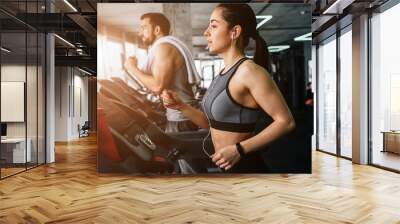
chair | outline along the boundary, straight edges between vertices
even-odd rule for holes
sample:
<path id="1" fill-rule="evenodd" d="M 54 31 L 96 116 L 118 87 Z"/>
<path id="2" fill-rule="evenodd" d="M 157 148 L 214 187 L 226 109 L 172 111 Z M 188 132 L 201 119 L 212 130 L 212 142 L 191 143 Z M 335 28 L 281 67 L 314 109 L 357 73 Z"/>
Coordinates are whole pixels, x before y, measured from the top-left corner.
<path id="1" fill-rule="evenodd" d="M 80 128 L 80 125 L 78 125 L 79 137 L 79 138 L 82 137 L 87 137 L 89 134 L 90 124 L 89 126 L 89 121 L 85 121 L 84 126 L 83 124 Z"/>

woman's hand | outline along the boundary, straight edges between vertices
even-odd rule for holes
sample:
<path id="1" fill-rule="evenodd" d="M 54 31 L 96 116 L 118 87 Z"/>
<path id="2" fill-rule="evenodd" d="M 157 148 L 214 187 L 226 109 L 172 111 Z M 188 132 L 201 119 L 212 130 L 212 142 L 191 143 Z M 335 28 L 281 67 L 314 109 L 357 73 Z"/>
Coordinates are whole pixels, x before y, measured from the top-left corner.
<path id="1" fill-rule="evenodd" d="M 237 150 L 235 145 L 229 145 L 219 150 L 211 156 L 212 160 L 216 165 L 222 169 L 228 170 L 234 166 L 240 159 L 240 155 L 238 151 Z"/>
<path id="2" fill-rule="evenodd" d="M 185 104 L 176 92 L 169 90 L 164 90 L 160 96 L 161 96 L 164 106 L 171 109 L 180 110 Z"/>

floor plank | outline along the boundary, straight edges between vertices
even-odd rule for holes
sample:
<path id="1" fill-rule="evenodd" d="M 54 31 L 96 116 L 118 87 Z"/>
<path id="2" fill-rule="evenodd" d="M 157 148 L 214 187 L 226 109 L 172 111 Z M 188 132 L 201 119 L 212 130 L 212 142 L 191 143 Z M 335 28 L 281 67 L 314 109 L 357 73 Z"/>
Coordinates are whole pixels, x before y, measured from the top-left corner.
<path id="1" fill-rule="evenodd" d="M 150 177 L 114 174 L 100 174 L 96 172 L 96 138 L 91 137 L 64 144 L 56 144 L 56 163 L 42 166 L 0 181 L 0 223 L 400 223 L 400 175 L 369 166 L 354 165 L 350 161 L 338 158 L 319 152 L 313 152 L 313 175 L 250 175 L 179 177 Z"/>

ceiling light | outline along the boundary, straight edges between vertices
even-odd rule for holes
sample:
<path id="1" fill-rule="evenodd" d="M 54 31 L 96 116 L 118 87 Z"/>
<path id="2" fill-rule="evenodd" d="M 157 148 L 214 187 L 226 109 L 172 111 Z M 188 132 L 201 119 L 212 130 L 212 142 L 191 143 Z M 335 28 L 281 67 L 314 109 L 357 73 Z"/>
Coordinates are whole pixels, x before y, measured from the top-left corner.
<path id="1" fill-rule="evenodd" d="M 275 45 L 273 46 L 269 46 L 268 49 L 270 53 L 273 53 L 282 51 L 290 48 L 290 46 L 288 45 Z"/>
<path id="2" fill-rule="evenodd" d="M 78 71 L 79 70 L 84 73 L 91 76 L 92 74 L 85 70 L 78 67 Z"/>
<path id="3" fill-rule="evenodd" d="M 331 10 L 335 8 L 340 1 L 341 0 L 337 0 L 325 10 L 324 11 L 322 14 L 325 14 L 330 13 Z"/>
<path id="4" fill-rule="evenodd" d="M 294 38 L 294 41 L 311 41 L 312 39 L 311 35 L 312 35 L 311 31 L 310 33 L 305 34 Z"/>
<path id="5" fill-rule="evenodd" d="M 326 8 L 322 14 L 326 14 L 324 15 L 331 14 L 342 14 L 344 9 L 346 8 L 354 2 L 356 1 L 354 0 L 337 0 L 331 4 L 327 9 Z"/>
<path id="6" fill-rule="evenodd" d="M 257 14 L 256 19 L 262 19 L 262 21 L 258 23 L 256 29 L 257 29 L 267 22 L 271 19 L 272 19 L 272 16 L 270 15 L 258 15 Z"/>
<path id="7" fill-rule="evenodd" d="M 53 35 L 68 45 L 74 48 L 75 48 L 75 45 L 74 45 L 65 39 L 60 36 L 56 34 Z"/>
<path id="8" fill-rule="evenodd" d="M 1 51 L 3 51 L 7 53 L 10 53 L 12 51 L 6 48 L 2 47 L 1 46 Z"/>
<path id="9" fill-rule="evenodd" d="M 64 0 L 64 1 L 73 11 L 78 12 L 78 10 L 69 2 L 67 1 L 69 0 Z"/>

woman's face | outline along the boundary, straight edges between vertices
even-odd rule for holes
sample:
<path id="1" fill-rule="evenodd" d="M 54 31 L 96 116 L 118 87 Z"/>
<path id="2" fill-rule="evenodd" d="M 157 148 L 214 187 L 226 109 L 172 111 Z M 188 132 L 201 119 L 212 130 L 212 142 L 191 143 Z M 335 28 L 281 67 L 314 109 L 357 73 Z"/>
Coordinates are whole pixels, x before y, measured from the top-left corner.
<path id="1" fill-rule="evenodd" d="M 208 50 L 213 53 L 218 54 L 226 51 L 231 45 L 232 39 L 230 30 L 228 26 L 228 23 L 223 19 L 222 14 L 223 9 L 221 8 L 216 8 L 211 15 L 208 27 L 204 32 L 204 36 L 206 36 L 208 43 Z"/>

